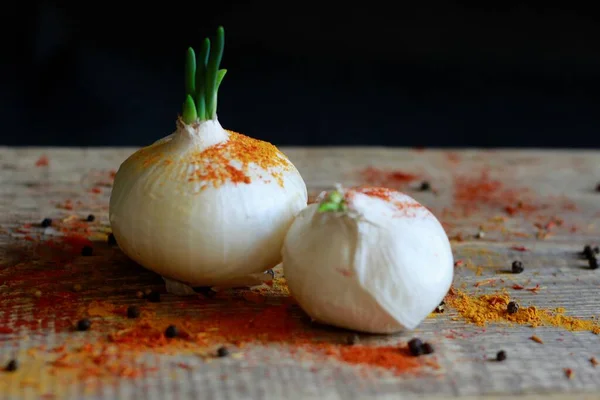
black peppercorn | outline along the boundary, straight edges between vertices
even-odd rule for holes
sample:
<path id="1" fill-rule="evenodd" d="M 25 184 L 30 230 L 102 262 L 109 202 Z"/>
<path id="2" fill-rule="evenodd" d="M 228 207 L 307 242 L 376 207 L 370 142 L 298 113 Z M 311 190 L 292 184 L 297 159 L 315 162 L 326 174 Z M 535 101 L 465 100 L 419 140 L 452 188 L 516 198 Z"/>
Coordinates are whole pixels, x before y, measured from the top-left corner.
<path id="1" fill-rule="evenodd" d="M 155 303 L 160 302 L 160 293 L 155 291 L 151 291 L 150 293 L 146 295 L 148 301 Z"/>
<path id="2" fill-rule="evenodd" d="M 346 337 L 346 344 L 350 345 L 354 345 L 358 343 L 359 342 L 359 338 L 357 334 L 351 334 Z"/>
<path id="3" fill-rule="evenodd" d="M 18 368 L 18 361 L 14 359 L 12 360 L 10 360 L 5 367 L 5 370 L 9 372 L 13 372 L 17 370 Z"/>
<path id="4" fill-rule="evenodd" d="M 596 192 L 600 192 L 600 183 L 598 183 L 596 187 Z"/>
<path id="5" fill-rule="evenodd" d="M 598 261 L 597 257 L 593 256 L 595 257 L 589 258 L 589 268 L 593 270 L 598 269 Z"/>
<path id="6" fill-rule="evenodd" d="M 45 228 L 51 226 L 52 224 L 52 219 L 48 218 L 44 218 L 41 223 L 41 227 Z"/>
<path id="7" fill-rule="evenodd" d="M 583 250 L 583 256 L 587 259 L 594 257 L 594 251 L 590 245 L 586 245 Z"/>
<path id="8" fill-rule="evenodd" d="M 429 343 L 424 343 L 422 346 L 422 350 L 424 354 L 431 354 L 435 351 L 434 350 L 433 346 Z"/>
<path id="9" fill-rule="evenodd" d="M 91 215 L 88 215 L 86 220 L 89 222 L 93 222 L 95 220 L 95 216 L 93 214 L 89 214 Z"/>
<path id="10" fill-rule="evenodd" d="M 516 274 L 522 273 L 524 271 L 524 267 L 522 262 L 520 261 L 514 261 L 512 264 L 512 272 Z"/>
<path id="11" fill-rule="evenodd" d="M 507 308 L 507 312 L 510 314 L 514 314 L 518 311 L 519 307 L 519 306 L 516 302 L 512 301 L 508 303 Z"/>
<path id="12" fill-rule="evenodd" d="M 427 181 L 423 181 L 422 183 L 421 181 L 420 190 L 423 191 L 429 191 L 431 188 L 431 186 L 429 182 Z"/>
<path id="13" fill-rule="evenodd" d="M 129 306 L 127 309 L 127 317 L 132 319 L 140 316 L 140 310 L 138 307 L 134 306 Z"/>
<path id="14" fill-rule="evenodd" d="M 90 246 L 85 246 L 82 248 L 81 255 L 84 256 L 92 256 L 93 252 L 93 248 Z"/>
<path id="15" fill-rule="evenodd" d="M 217 356 L 223 358 L 223 357 L 227 357 L 229 354 L 229 350 L 225 347 L 220 347 L 217 351 Z"/>
<path id="16" fill-rule="evenodd" d="M 165 331 L 165 336 L 168 338 L 174 338 L 178 336 L 178 331 L 176 326 L 172 325 L 171 325 L 167 327 Z"/>
<path id="17" fill-rule="evenodd" d="M 420 339 L 416 338 L 412 338 L 408 343 L 408 348 L 410 352 L 413 356 L 418 356 L 423 354 L 423 343 Z"/>
<path id="18" fill-rule="evenodd" d="M 89 319 L 85 318 L 80 320 L 77 323 L 77 330 L 80 331 L 85 331 L 89 330 L 91 326 L 91 322 Z"/>
<path id="19" fill-rule="evenodd" d="M 506 360 L 507 356 L 505 351 L 503 350 L 502 350 L 497 353 L 496 358 L 497 361 L 502 361 Z"/>
<path id="20" fill-rule="evenodd" d="M 113 246 L 117 244 L 116 239 L 114 235 L 115 234 L 110 233 L 107 238 L 107 241 L 109 245 Z"/>
<path id="21" fill-rule="evenodd" d="M 445 309 L 445 302 L 443 301 L 435 308 L 434 312 L 439 313 L 443 313 Z"/>

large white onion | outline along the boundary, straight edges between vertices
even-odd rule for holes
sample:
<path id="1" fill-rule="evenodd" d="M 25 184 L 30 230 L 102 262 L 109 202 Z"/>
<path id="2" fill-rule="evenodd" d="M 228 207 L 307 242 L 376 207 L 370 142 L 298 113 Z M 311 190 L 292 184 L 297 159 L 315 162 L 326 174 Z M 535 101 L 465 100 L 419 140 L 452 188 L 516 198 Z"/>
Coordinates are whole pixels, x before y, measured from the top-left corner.
<path id="1" fill-rule="evenodd" d="M 318 211 L 327 200 L 309 206 L 298 215 L 286 236 L 282 253 L 284 273 L 290 290 L 302 308 L 316 321 L 344 328 L 373 333 L 390 333 L 405 329 L 414 329 L 441 301 L 449 289 L 453 278 L 453 257 L 449 241 L 442 226 L 429 210 L 407 195 L 384 188 L 361 188 L 331 192 L 343 195 L 343 207 L 336 211 Z"/>
<path id="2" fill-rule="evenodd" d="M 307 204 L 307 193 L 305 183 L 292 163 L 271 144 L 224 130 L 216 118 L 191 124 L 179 123 L 175 133 L 133 154 L 120 167 L 116 175 L 110 201 L 110 221 L 114 235 L 121 249 L 133 260 L 165 277 L 193 286 L 221 285 L 246 275 L 267 270 L 280 262 L 283 239 L 294 218 Z"/>

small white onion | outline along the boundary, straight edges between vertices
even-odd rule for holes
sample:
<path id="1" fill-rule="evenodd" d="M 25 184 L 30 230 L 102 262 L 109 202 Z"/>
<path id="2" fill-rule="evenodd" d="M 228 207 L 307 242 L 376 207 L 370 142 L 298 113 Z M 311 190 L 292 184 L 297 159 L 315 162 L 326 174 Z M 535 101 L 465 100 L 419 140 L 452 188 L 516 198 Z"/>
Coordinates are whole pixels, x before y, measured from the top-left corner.
<path id="1" fill-rule="evenodd" d="M 133 154 L 120 167 L 116 175 L 110 201 L 110 221 L 113 233 L 121 249 L 131 258 L 145 267 L 173 280 L 192 286 L 205 286 L 223 284 L 273 267 L 281 261 L 280 252 L 285 235 L 294 218 L 307 205 L 307 191 L 304 181 L 292 163 L 273 145 L 223 129 L 216 118 L 191 124 L 179 123 L 175 133 Z"/>
<path id="2" fill-rule="evenodd" d="M 375 333 L 391 333 L 406 329 L 414 329 L 441 301 L 449 289 L 453 278 L 453 257 L 449 240 L 440 223 L 429 210 L 407 195 L 386 188 L 359 188 L 345 190 L 341 188 L 331 193 L 318 204 L 311 204 L 297 216 L 286 236 L 282 253 L 284 273 L 291 293 L 309 316 L 319 322 L 354 330 Z M 342 198 L 339 210 L 323 211 L 330 203 L 332 193 Z"/>

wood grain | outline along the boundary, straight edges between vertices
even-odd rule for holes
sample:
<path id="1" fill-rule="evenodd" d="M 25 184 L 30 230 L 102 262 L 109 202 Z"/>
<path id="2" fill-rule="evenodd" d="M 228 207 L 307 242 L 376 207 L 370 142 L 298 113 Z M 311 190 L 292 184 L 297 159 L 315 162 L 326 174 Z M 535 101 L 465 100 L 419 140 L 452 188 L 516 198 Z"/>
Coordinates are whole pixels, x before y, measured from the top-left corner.
<path id="1" fill-rule="evenodd" d="M 593 191 L 600 178 L 600 151 L 457 150 L 447 151 L 380 148 L 283 148 L 302 174 L 312 195 L 339 183 L 349 186 L 372 183 L 400 188 L 427 206 L 440 218 L 452 240 L 455 259 L 463 261 L 463 267 L 457 267 L 454 286 L 471 293 L 489 293 L 518 284 L 528 287 L 540 284 L 538 293 L 524 290 L 510 292 L 522 303 L 550 309 L 563 306 L 569 315 L 590 319 L 599 314 L 600 270 L 588 270 L 578 255 L 585 243 L 600 243 L 600 194 Z M 353 366 L 330 364 L 316 365 L 286 357 L 283 349 L 262 347 L 246 349 L 248 357 L 227 360 L 216 365 L 188 355 L 160 357 L 158 377 L 133 380 L 118 379 L 91 393 L 80 385 L 50 388 L 56 381 L 39 375 L 35 390 L 0 373 L 0 399 L 39 398 L 40 391 L 54 392 L 59 397 L 99 399 L 127 398 L 170 399 L 321 398 L 328 399 L 393 398 L 475 398 L 496 399 L 512 397 L 527 399 L 600 398 L 600 367 L 594 368 L 588 360 L 593 356 L 600 358 L 600 337 L 590 332 L 569 332 L 559 328 L 493 325 L 484 328 L 466 323 L 453 309 L 425 321 L 418 330 L 389 338 L 370 338 L 373 343 L 396 342 L 416 335 L 434 342 L 439 368 L 416 376 L 393 376 L 360 372 Z M 8 286 L 1 283 L 31 247 L 20 230 L 26 223 L 38 223 L 43 217 L 61 218 L 94 213 L 96 234 L 105 236 L 108 224 L 107 207 L 110 191 L 110 174 L 134 149 L 0 148 L 0 295 L 30 294 L 34 281 Z M 161 285 L 159 277 L 132 264 L 121 252 L 98 242 L 94 257 L 72 259 L 73 275 L 60 277 L 66 286 L 81 281 L 90 290 L 81 295 L 81 303 L 104 298 L 119 304 L 132 304 L 131 292 L 149 285 Z M 40 337 L 0 333 L 0 362 L 4 363 L 16 353 L 37 345 L 59 343 L 66 334 L 48 327 Z M 491 197 L 474 203 L 456 194 L 484 181 L 498 185 Z M 518 276 L 503 273 L 515 258 L 523 261 L 527 270 Z M 535 209 L 511 214 L 506 207 L 519 207 L 520 198 Z M 509 358 L 503 363 L 490 361 L 500 349 L 506 350 Z M 394 179 L 393 171 L 417 175 L 415 180 Z M 422 180 L 430 182 L 434 190 L 423 192 L 417 190 Z M 175 362 L 185 362 L 194 366 L 190 371 L 173 368 Z M 166 311 L 178 301 L 170 295 L 163 304 Z M 534 333 L 545 341 L 543 345 L 527 339 Z M 571 380 L 565 377 L 564 368 L 571 368 L 575 373 Z M 0 309 L 0 320 L 8 313 L 5 301 Z M 22 304 L 21 314 L 31 313 L 31 305 Z M 35 166 L 43 155 L 48 158 L 48 165 Z M 474 284 L 493 279 L 495 286 Z M 67 199 L 71 201 L 72 210 L 63 209 Z M 484 238 L 475 238 L 480 228 L 485 232 Z"/>

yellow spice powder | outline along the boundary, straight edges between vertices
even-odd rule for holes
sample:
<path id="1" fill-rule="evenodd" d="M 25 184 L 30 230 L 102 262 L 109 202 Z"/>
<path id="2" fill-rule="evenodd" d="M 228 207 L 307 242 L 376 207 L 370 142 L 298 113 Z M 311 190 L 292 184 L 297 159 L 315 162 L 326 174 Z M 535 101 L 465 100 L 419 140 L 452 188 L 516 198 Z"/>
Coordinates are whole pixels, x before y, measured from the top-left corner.
<path id="1" fill-rule="evenodd" d="M 452 289 L 445 300 L 448 305 L 457 310 L 460 315 L 469 322 L 481 326 L 491 322 L 505 322 L 531 326 L 531 327 L 546 326 L 559 327 L 571 331 L 589 331 L 600 335 L 600 325 L 597 321 L 578 318 L 565 315 L 564 307 L 551 310 L 538 308 L 534 306 L 523 307 L 513 314 L 507 313 L 507 306 L 510 301 L 510 296 L 505 290 L 492 294 L 473 296 L 459 290 Z"/>

